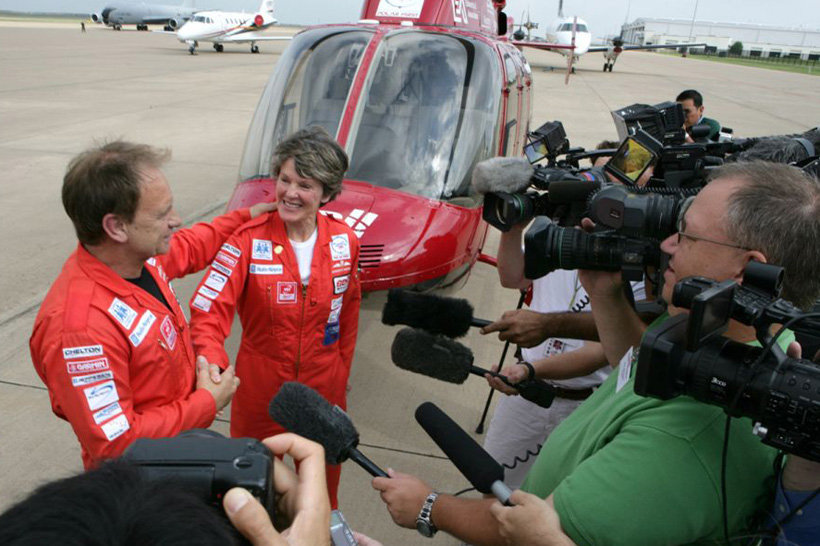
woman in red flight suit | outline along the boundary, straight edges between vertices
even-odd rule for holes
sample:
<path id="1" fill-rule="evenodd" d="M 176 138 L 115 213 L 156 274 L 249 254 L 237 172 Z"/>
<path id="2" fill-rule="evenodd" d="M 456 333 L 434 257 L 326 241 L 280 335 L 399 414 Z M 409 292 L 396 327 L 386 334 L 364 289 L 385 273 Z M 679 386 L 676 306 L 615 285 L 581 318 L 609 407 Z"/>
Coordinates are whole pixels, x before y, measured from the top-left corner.
<path id="1" fill-rule="evenodd" d="M 268 416 L 268 404 L 284 382 L 298 381 L 315 389 L 331 403 L 346 409 L 346 388 L 355 348 L 361 295 L 357 270 L 359 250 L 357 237 L 345 223 L 318 213 L 320 207 L 340 193 L 348 162 L 345 152 L 322 128 L 301 130 L 279 144 L 274 153 L 272 172 L 276 182 L 277 211 L 260 216 L 239 228 L 222 247 L 191 301 L 191 331 L 197 354 L 224 368 L 230 364 L 224 346 L 237 306 L 243 330 L 241 343 L 236 359 L 236 374 L 242 381 L 233 399 L 231 411 L 231 436 L 262 439 L 285 431 Z M 327 467 L 328 488 L 334 509 L 340 476 L 340 465 Z"/>

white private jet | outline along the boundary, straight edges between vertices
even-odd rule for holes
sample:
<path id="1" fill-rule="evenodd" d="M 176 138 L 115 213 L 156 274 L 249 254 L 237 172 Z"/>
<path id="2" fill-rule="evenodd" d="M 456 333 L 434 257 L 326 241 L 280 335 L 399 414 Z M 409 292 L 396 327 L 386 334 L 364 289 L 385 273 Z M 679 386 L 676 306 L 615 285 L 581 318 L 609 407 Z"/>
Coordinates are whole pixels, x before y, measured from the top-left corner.
<path id="1" fill-rule="evenodd" d="M 194 54 L 199 42 L 212 42 L 215 51 L 222 52 L 224 43 L 251 43 L 250 49 L 251 53 L 259 53 L 259 49 L 255 42 L 273 40 L 290 40 L 290 37 L 282 37 L 262 35 L 258 32 L 278 23 L 273 14 L 274 6 L 273 0 L 263 0 L 257 13 L 253 14 L 219 11 L 204 11 L 195 13 L 191 19 L 177 30 L 176 35 L 180 42 L 188 44 L 190 54 Z"/>
<path id="2" fill-rule="evenodd" d="M 705 46 L 705 43 L 688 43 L 661 45 L 625 45 L 621 37 L 614 38 L 605 46 L 591 46 L 592 35 L 586 22 L 578 17 L 565 17 L 562 12 L 563 0 L 559 0 L 558 18 L 554 21 L 546 34 L 547 43 L 531 41 L 524 41 L 525 36 L 521 27 L 513 36 L 515 45 L 521 47 L 530 47 L 559 53 L 567 57 L 567 76 L 575 70 L 573 66 L 582 55 L 589 52 L 603 52 L 605 60 L 603 70 L 611 72 L 618 56 L 625 50 L 641 50 Z"/>

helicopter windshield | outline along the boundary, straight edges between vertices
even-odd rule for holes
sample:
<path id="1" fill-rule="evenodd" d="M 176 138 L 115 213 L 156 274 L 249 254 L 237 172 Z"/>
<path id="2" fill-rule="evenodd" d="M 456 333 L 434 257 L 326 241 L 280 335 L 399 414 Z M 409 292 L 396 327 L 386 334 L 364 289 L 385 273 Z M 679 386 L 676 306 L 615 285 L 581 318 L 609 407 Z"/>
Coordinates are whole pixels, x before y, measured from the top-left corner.
<path id="1" fill-rule="evenodd" d="M 365 99 L 360 104 L 360 123 L 355 125 L 357 132 L 348 138 L 354 143 L 347 177 L 432 198 L 446 199 L 469 195 L 469 174 L 476 162 L 492 155 L 500 96 L 496 62 L 489 47 L 480 42 L 438 33 L 396 31 L 387 36 L 380 46 L 378 61 L 370 71 L 365 90 Z"/>
<path id="2" fill-rule="evenodd" d="M 271 159 L 275 146 L 287 136 L 300 129 L 317 125 L 322 126 L 332 135 L 336 135 L 350 88 L 364 50 L 374 33 L 369 30 L 345 28 L 320 28 L 301 33 L 295 37 L 280 59 L 259 103 L 246 140 L 240 172 L 241 180 L 270 176 Z"/>
<path id="3" fill-rule="evenodd" d="M 474 164 L 494 155 L 497 147 L 496 127 L 501 99 L 500 72 L 496 54 L 491 46 L 477 39 L 447 34 L 398 29 L 387 34 L 380 44 L 366 78 L 347 140 L 350 165 L 346 178 L 433 198 L 443 199 L 470 196 L 470 178 Z M 337 137 L 341 119 L 346 110 L 352 83 L 374 30 L 346 27 L 327 27 L 305 31 L 298 35 L 283 55 L 261 99 L 248 135 L 240 171 L 241 180 L 269 176 L 273 148 L 289 134 L 301 128 L 320 125 Z"/>

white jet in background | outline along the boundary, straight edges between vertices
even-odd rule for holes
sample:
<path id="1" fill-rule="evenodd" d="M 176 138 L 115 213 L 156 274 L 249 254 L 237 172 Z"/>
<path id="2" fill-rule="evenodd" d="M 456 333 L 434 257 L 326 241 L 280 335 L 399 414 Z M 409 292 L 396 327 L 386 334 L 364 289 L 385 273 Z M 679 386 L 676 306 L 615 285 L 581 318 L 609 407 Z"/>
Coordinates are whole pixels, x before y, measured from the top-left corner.
<path id="1" fill-rule="evenodd" d="M 176 35 L 180 41 L 189 45 L 189 52 L 193 55 L 200 42 L 212 42 L 215 51 L 222 52 L 224 43 L 251 43 L 250 53 L 259 53 L 256 41 L 279 40 L 288 40 L 292 38 L 260 35 L 258 32 L 278 23 L 273 14 L 274 6 L 273 0 L 263 0 L 257 13 L 253 14 L 219 11 L 204 11 L 195 13 L 191 19 L 177 30 Z"/>

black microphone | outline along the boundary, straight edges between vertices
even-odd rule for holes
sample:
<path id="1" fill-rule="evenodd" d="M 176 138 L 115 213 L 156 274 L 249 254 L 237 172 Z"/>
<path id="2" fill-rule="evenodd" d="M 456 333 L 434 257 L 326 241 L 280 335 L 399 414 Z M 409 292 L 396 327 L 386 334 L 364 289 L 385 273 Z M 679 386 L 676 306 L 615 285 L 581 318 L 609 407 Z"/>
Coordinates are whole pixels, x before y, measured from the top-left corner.
<path id="1" fill-rule="evenodd" d="M 479 194 L 491 193 L 518 193 L 530 186 L 535 169 L 525 157 L 495 157 L 478 163 L 474 167 L 472 177 L 472 187 Z"/>
<path id="2" fill-rule="evenodd" d="M 519 391 L 519 396 L 544 408 L 550 407 L 554 398 L 554 391 L 548 384 L 538 380 L 526 380 L 513 385 L 504 375 L 474 366 L 474 356 L 470 349 L 460 343 L 444 336 L 410 328 L 404 328 L 397 333 L 391 347 L 391 358 L 399 368 L 451 383 L 463 384 L 471 373 L 484 378 L 485 373 L 499 378 L 507 385 Z"/>
<path id="3" fill-rule="evenodd" d="M 491 321 L 473 318 L 473 308 L 466 299 L 452 298 L 397 289 L 391 289 L 388 293 L 388 297 L 382 313 L 382 323 L 388 325 L 404 325 L 422 329 L 435 334 L 443 334 L 452 338 L 463 337 L 469 330 L 470 326 L 481 327 L 488 325 Z"/>
<path id="4" fill-rule="evenodd" d="M 312 388 L 297 382 L 285 382 L 269 404 L 269 415 L 277 422 L 288 430 L 322 445 L 325 450 L 325 457 L 328 464 L 340 464 L 348 459 L 353 460 L 374 477 L 389 477 L 386 473 L 356 448 L 359 442 L 359 435 L 348 415 L 339 406 L 331 406 L 329 402 Z"/>
<path id="5" fill-rule="evenodd" d="M 430 402 L 425 402 L 418 407 L 415 413 L 416 420 L 459 470 L 478 491 L 484 494 L 494 494 L 504 505 L 513 506 L 509 499 L 512 492 L 504 482 L 504 471 L 501 465 L 471 437 L 448 416 L 434 404 Z"/>
<path id="6" fill-rule="evenodd" d="M 561 180 L 552 182 L 549 185 L 548 197 L 550 202 L 556 204 L 574 203 L 579 202 L 583 203 L 594 193 L 601 189 L 602 185 L 600 181 L 590 180 Z"/>

